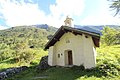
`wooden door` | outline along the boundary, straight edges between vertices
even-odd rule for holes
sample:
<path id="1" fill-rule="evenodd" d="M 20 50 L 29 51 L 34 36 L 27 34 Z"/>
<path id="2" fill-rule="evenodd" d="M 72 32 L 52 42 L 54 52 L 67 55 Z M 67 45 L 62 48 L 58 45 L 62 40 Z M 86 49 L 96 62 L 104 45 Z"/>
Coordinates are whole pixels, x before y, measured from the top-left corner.
<path id="1" fill-rule="evenodd" d="M 68 65 L 73 65 L 72 55 L 72 51 L 68 51 Z"/>

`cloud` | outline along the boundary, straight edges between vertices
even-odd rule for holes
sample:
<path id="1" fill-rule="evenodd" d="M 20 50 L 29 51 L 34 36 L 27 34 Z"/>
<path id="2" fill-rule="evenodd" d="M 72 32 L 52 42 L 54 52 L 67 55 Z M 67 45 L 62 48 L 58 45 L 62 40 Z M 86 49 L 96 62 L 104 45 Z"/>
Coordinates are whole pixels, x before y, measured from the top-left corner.
<path id="1" fill-rule="evenodd" d="M 84 0 L 56 0 L 56 3 L 51 5 L 50 6 L 50 12 L 47 16 L 46 13 L 44 11 L 39 8 L 38 3 L 32 3 L 32 0 L 29 0 L 27 3 L 22 0 L 18 1 L 14 0 L 2 0 L 4 1 L 0 1 L 0 12 L 3 16 L 5 20 L 6 24 L 6 25 L 11 26 L 24 25 L 41 24 L 48 24 L 53 26 L 60 27 L 60 25 L 64 24 L 63 22 L 66 16 L 66 15 L 75 16 L 80 16 L 84 8 Z M 77 5 L 74 5 L 75 4 Z"/>
<path id="2" fill-rule="evenodd" d="M 84 2 L 88 0 L 55 0 L 57 1 L 53 4 L 50 4 L 49 8 L 50 12 L 51 13 L 45 13 L 47 12 L 43 11 L 41 6 L 39 6 L 39 3 L 36 3 L 32 0 L 26 0 L 28 2 L 25 2 L 25 0 L 19 0 L 20 1 L 12 0 L 0 0 L 0 19 L 4 19 L 6 24 L 5 25 L 12 27 L 12 26 L 25 25 L 42 24 L 47 24 L 55 27 L 59 27 L 64 24 L 64 21 L 67 15 L 68 15 L 74 19 L 74 23 L 81 25 L 94 25 L 111 24 L 119 24 L 119 19 L 117 17 L 115 18 L 110 14 L 109 14 L 108 4 L 103 0 L 101 1 L 103 2 L 99 3 L 100 6 L 97 11 L 90 13 L 92 14 L 87 13 L 87 15 L 82 16 L 83 15 L 87 5 Z M 82 17 L 83 20 L 81 20 L 81 16 Z M 84 17 L 85 16 L 87 17 Z"/>
<path id="3" fill-rule="evenodd" d="M 80 16 L 84 9 L 85 5 L 84 4 L 84 0 L 56 0 L 56 4 L 50 5 L 50 8 L 52 15 L 57 16 L 63 15 L 67 15 L 74 16 L 72 15 Z"/>
<path id="4" fill-rule="evenodd" d="M 0 25 L 0 30 L 8 29 L 7 28 L 7 27 Z"/>
<path id="5" fill-rule="evenodd" d="M 81 21 L 81 25 L 120 25 L 120 19 L 117 17 L 113 17 L 112 15 L 106 14 L 99 14 L 95 16 L 93 15 L 87 16 L 86 18 Z"/>
<path id="6" fill-rule="evenodd" d="M 46 17 L 44 12 L 38 8 L 38 4 L 26 3 L 23 1 L 19 2 L 15 1 L 7 1 L 9 0 L 1 2 L 1 7 L 2 5 L 1 12 L 2 13 L 5 20 L 6 20 L 6 24 L 10 26 L 25 25 L 38 24 L 45 23 L 45 22 L 44 18 Z"/>
<path id="7" fill-rule="evenodd" d="M 107 15 L 103 14 L 105 15 L 95 15 L 97 16 L 91 15 L 86 17 L 86 18 L 81 21 L 81 25 L 120 25 L 120 19 L 116 17 L 114 17 L 111 15 Z"/>
<path id="8" fill-rule="evenodd" d="M 69 17 L 80 16 L 81 15 L 83 11 L 85 6 L 84 1 L 85 0 L 56 0 L 56 3 L 52 5 L 50 5 L 50 9 L 51 13 L 50 17 L 52 17 L 50 19 L 54 22 L 52 22 L 55 26 L 59 26 L 63 24 L 65 23 L 63 23 L 67 15 L 71 16 Z"/>
<path id="9" fill-rule="evenodd" d="M 0 15 L 0 19 L 2 19 L 4 17 Z"/>
<path id="10" fill-rule="evenodd" d="M 114 16 L 113 11 L 110 10 L 109 5 L 110 3 L 106 0 L 105 2 L 104 0 L 98 5 L 103 5 L 98 8 L 98 11 L 95 12 L 98 12 L 94 14 L 94 11 L 92 15 L 89 15 L 84 18 L 80 23 L 82 24 L 80 25 L 120 25 L 120 18 L 118 16 L 114 17 L 113 18 L 113 14 Z"/>

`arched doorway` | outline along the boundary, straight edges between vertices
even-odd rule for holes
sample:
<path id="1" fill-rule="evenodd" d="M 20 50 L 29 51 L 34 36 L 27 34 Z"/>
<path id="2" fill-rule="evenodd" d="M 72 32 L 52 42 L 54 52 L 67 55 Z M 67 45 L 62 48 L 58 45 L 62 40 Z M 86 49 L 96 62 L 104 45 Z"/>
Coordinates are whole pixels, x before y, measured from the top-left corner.
<path id="1" fill-rule="evenodd" d="M 65 65 L 73 65 L 73 61 L 72 50 L 66 50 L 65 53 Z"/>
<path id="2" fill-rule="evenodd" d="M 70 51 L 72 50 L 68 51 L 68 65 L 73 65 L 73 60 L 72 55 L 72 51 Z"/>

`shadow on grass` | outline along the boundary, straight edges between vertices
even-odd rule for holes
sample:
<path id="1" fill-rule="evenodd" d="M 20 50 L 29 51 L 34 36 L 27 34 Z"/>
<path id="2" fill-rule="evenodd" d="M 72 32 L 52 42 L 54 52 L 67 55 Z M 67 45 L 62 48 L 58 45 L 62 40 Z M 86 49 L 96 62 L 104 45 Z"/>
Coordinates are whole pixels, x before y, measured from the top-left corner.
<path id="1" fill-rule="evenodd" d="M 20 73 L 20 74 L 17 75 L 9 79 L 6 80 L 74 80 L 75 80 L 79 79 L 84 76 L 85 77 L 90 77 L 94 76 L 96 78 L 102 78 L 103 76 L 106 77 L 108 76 L 105 71 L 107 70 L 104 70 L 99 67 L 98 67 L 91 69 L 84 69 L 84 67 L 82 66 L 74 66 L 70 68 L 66 67 L 52 67 L 45 70 L 40 70 L 39 72 L 36 68 L 37 66 L 35 65 L 30 67 L 29 66 L 28 70 L 25 71 Z M 45 77 L 47 78 L 43 78 L 41 79 L 41 77 Z"/>
<path id="2" fill-rule="evenodd" d="M 16 75 L 13 76 L 6 79 L 7 80 L 33 80 L 33 78 L 36 74 L 36 70 L 34 69 L 36 69 L 36 65 L 28 67 L 28 69 L 26 69 L 26 70 L 16 74 Z"/>
<path id="3" fill-rule="evenodd" d="M 84 67 L 80 66 L 75 66 L 70 68 L 62 67 L 53 67 L 46 70 L 41 71 L 39 72 L 39 76 L 46 75 L 48 75 L 48 79 L 44 79 L 47 80 L 75 80 L 83 76 L 90 77 L 95 76 L 93 77 L 101 78 L 103 76 L 107 76 L 106 73 L 102 72 L 98 67 L 91 69 L 84 69 Z M 44 80 L 43 78 L 42 80 Z"/>

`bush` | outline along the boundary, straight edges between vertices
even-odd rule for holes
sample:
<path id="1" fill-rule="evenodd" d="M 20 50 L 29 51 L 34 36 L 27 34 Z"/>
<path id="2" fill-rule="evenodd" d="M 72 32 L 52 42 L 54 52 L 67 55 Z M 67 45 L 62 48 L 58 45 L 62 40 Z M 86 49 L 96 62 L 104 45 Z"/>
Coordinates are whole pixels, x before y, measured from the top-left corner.
<path id="1" fill-rule="evenodd" d="M 99 71 L 105 76 L 119 76 L 120 75 L 120 71 L 119 73 L 120 69 L 120 68 L 119 64 L 120 65 L 119 61 L 120 57 L 117 56 L 120 56 L 119 51 L 120 46 L 119 48 L 120 45 L 115 45 L 117 46 L 105 46 L 107 47 L 102 46 L 98 49 L 97 50 L 98 53 L 97 58 L 97 67 L 98 71 Z"/>
<path id="2" fill-rule="evenodd" d="M 111 28 L 107 26 L 103 29 L 102 34 L 103 34 L 101 38 L 101 43 L 104 44 L 108 45 L 109 47 L 109 45 L 120 44 L 120 29 L 117 29 Z"/>
<path id="3" fill-rule="evenodd" d="M 17 61 L 18 62 L 23 62 L 21 61 L 28 63 L 30 63 L 34 58 L 35 54 L 34 50 L 30 49 L 26 49 L 22 51 L 16 54 L 18 55 L 15 57 L 16 62 Z"/>
<path id="4" fill-rule="evenodd" d="M 111 75 L 118 76 L 119 74 L 119 69 L 115 66 L 117 65 L 113 64 L 107 62 L 103 62 L 103 64 L 99 65 L 98 68 L 100 72 L 103 72 L 101 73 L 105 76 L 113 76 Z"/>

